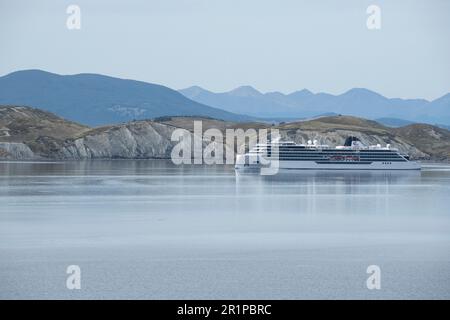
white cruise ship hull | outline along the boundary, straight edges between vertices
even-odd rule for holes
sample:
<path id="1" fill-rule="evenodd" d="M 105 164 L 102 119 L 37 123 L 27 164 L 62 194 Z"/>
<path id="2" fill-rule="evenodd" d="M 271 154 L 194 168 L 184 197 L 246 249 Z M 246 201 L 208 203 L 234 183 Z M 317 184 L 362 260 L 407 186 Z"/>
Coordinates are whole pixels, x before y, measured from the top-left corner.
<path id="1" fill-rule="evenodd" d="M 421 168 L 420 164 L 416 162 L 412 161 L 404 162 L 373 162 L 368 164 L 364 163 L 352 162 L 335 164 L 331 164 L 317 163 L 314 161 L 279 161 L 279 169 L 312 169 L 316 170 L 319 169 L 342 170 L 420 170 Z"/>
<path id="2" fill-rule="evenodd" d="M 377 161 L 369 163 L 357 162 L 325 163 L 318 163 L 315 161 L 308 161 L 305 160 L 301 161 L 282 161 L 274 162 L 270 165 L 275 168 L 278 164 L 278 169 L 313 170 L 318 170 L 322 169 L 327 170 L 420 170 L 421 166 L 419 162 L 412 161 L 396 162 L 387 162 Z M 242 163 L 238 160 L 235 166 L 235 170 L 250 170 L 259 169 L 267 166 L 259 164 L 263 161 L 251 163 Z"/>

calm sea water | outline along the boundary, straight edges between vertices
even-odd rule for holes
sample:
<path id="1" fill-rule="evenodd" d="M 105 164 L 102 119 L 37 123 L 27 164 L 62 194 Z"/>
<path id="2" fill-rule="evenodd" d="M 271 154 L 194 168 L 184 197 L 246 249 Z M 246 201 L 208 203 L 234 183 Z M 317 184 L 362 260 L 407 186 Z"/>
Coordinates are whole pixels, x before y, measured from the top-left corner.
<path id="1" fill-rule="evenodd" d="M 205 299 L 222 298 L 237 299 L 368 298 L 450 298 L 450 166 L 430 165 L 420 172 L 316 171 L 282 173 L 272 178 L 255 175 L 236 176 L 233 168 L 224 166 L 176 166 L 167 161 L 92 161 L 86 162 L 20 163 L 0 163 L 0 299 L 29 298 L 120 298 Z M 67 290 L 66 285 L 66 267 L 77 264 L 81 269 L 81 290 Z M 366 286 L 368 265 L 378 265 L 381 269 L 381 290 L 369 290 Z"/>

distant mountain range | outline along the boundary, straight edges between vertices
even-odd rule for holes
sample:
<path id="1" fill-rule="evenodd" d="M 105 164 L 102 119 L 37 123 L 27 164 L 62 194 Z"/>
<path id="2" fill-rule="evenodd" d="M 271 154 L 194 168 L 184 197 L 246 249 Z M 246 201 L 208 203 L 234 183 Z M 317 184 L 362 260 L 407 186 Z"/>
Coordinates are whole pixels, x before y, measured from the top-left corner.
<path id="1" fill-rule="evenodd" d="M 396 98 L 390 99 L 370 90 L 362 88 L 355 88 L 339 95 L 334 95 L 326 93 L 314 93 L 305 89 L 288 94 L 277 92 L 262 93 L 250 86 L 243 86 L 227 92 L 215 93 L 204 89 L 198 86 L 194 86 L 179 91 L 184 95 L 192 100 L 231 112 L 241 113 L 262 118 L 305 118 L 312 117 L 322 114 L 328 114 L 332 113 L 359 116 L 371 119 L 384 118 L 395 118 L 407 122 L 436 123 L 450 125 L 450 93 L 431 102 L 424 99 L 404 99 Z"/>
<path id="2" fill-rule="evenodd" d="M 35 107 L 52 112 L 69 120 L 92 126 L 121 123 L 133 120 L 150 119 L 165 116 L 199 116 L 237 122 L 259 121 L 272 122 L 286 122 L 315 118 L 319 116 L 339 114 L 357 116 L 375 120 L 387 126 L 396 127 L 415 122 L 435 124 L 447 128 L 450 124 L 450 93 L 431 102 L 423 99 L 389 99 L 368 89 L 354 88 L 340 95 L 335 95 L 324 93 L 313 93 L 305 89 L 288 94 L 277 92 L 262 93 L 249 86 L 243 86 L 228 92 L 214 93 L 196 86 L 178 91 L 160 85 L 139 81 L 117 78 L 96 74 L 60 75 L 39 70 L 25 70 L 11 73 L 0 78 L 0 105 L 19 105 Z"/>
<path id="3" fill-rule="evenodd" d="M 205 116 L 232 121 L 242 121 L 249 120 L 249 117 L 228 112 L 193 101 L 176 91 L 164 86 L 139 81 L 120 79 L 102 75 L 94 74 L 60 75 L 39 70 L 26 70 L 12 73 L 0 78 L 0 104 L 7 105 L 21 105 L 35 107 L 52 112 L 67 119 L 92 126 L 124 122 L 136 119 L 148 119 L 163 116 L 174 116 L 178 115 L 191 116 Z"/>

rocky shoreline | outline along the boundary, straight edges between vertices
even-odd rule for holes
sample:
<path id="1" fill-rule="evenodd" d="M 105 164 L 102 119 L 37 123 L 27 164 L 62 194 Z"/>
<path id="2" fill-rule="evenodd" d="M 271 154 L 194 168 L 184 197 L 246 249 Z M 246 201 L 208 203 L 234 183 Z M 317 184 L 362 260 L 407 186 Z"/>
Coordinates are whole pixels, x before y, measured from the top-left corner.
<path id="1" fill-rule="evenodd" d="M 274 125 L 263 123 L 242 123 L 228 122 L 206 118 L 184 117 L 165 117 L 158 120 L 143 120 L 95 128 L 91 128 L 65 120 L 54 115 L 34 108 L 11 106 L 2 106 L 0 110 L 0 160 L 72 160 L 95 159 L 168 159 L 177 142 L 171 141 L 172 132 L 179 128 L 186 130 L 187 134 L 193 135 L 192 129 L 194 120 L 202 121 L 204 131 L 208 128 L 216 128 L 223 132 L 227 129 L 241 129 L 255 128 L 278 129 L 282 138 L 299 143 L 304 143 L 309 139 L 320 139 L 321 143 L 332 146 L 341 145 L 347 136 L 356 136 L 366 145 L 389 144 L 410 155 L 412 159 L 436 161 L 448 161 L 450 157 L 450 131 L 430 125 L 416 124 L 398 128 L 388 128 L 374 121 L 354 117 L 344 116 L 323 117 L 318 119 Z"/>

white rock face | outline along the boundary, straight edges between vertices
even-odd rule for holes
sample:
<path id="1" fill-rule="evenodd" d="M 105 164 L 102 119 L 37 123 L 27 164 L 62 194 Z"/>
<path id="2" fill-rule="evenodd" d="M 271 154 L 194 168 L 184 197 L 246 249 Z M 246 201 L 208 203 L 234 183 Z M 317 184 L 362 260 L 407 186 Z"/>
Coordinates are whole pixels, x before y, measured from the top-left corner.
<path id="1" fill-rule="evenodd" d="M 24 143 L 4 142 L 0 142 L 0 159 L 6 159 L 17 160 L 15 159 L 30 160 L 35 159 L 36 157 L 32 150 L 25 144 Z"/>
<path id="2" fill-rule="evenodd" d="M 103 129 L 101 128 L 92 132 L 85 136 L 65 144 L 60 153 L 61 157 L 67 159 L 79 159 L 110 158 L 136 159 L 149 158 L 170 158 L 170 153 L 173 146 L 177 143 L 171 141 L 172 132 L 177 128 L 149 121 L 139 121 Z"/>

